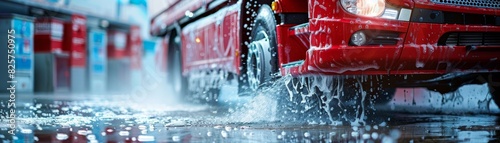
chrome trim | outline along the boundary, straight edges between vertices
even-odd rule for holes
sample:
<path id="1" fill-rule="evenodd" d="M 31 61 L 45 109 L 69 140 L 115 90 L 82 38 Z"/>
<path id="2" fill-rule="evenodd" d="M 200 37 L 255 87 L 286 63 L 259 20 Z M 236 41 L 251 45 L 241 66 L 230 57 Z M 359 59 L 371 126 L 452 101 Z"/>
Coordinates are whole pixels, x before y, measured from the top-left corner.
<path id="1" fill-rule="evenodd" d="M 402 8 L 400 11 L 400 13 L 398 19 L 399 20 L 405 21 L 409 21 L 411 17 L 412 10 L 410 9 Z"/>

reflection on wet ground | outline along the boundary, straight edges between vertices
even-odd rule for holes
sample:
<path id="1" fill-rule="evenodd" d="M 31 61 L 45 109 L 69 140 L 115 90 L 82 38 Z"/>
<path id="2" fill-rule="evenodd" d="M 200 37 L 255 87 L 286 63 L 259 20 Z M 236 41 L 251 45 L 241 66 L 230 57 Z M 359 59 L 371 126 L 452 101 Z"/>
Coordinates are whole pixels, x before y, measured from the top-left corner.
<path id="1" fill-rule="evenodd" d="M 174 102 L 155 102 L 156 98 L 147 102 L 143 101 L 135 102 L 117 100 L 121 97 L 92 98 L 70 95 L 31 95 L 18 98 L 17 115 L 17 129 L 14 136 L 9 134 L 9 121 L 6 117 L 6 100 L 2 99 L 0 104 L 2 112 L 2 117 L 0 127 L 0 140 L 5 141 L 12 139 L 16 142 L 258 142 L 397 142 L 500 142 L 500 120 L 495 113 L 481 113 L 473 114 L 465 113 L 440 115 L 435 113 L 401 112 L 399 104 L 393 104 L 378 109 L 378 118 L 386 121 L 372 125 L 355 126 L 345 125 L 325 125 L 303 122 L 285 122 L 278 118 L 274 121 L 272 112 L 254 108 L 252 111 L 239 111 L 243 109 L 223 107 L 218 108 L 200 105 L 181 104 Z"/>

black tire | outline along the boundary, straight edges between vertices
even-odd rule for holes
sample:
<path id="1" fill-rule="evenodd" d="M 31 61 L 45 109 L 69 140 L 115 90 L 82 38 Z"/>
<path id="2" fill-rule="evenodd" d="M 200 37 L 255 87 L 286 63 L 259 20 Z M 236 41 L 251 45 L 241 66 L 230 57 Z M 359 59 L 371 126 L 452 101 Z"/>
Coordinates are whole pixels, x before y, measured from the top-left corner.
<path id="1" fill-rule="evenodd" d="M 487 79 L 488 83 L 488 86 L 491 97 L 497 106 L 500 107 L 500 73 L 496 73 L 488 75 Z"/>
<path id="2" fill-rule="evenodd" d="M 187 83 L 187 78 L 182 75 L 182 54 L 180 45 L 182 45 L 178 42 L 176 42 L 175 38 L 179 38 L 175 36 L 177 35 L 173 35 L 173 38 L 171 38 L 169 46 L 168 57 L 168 72 L 167 79 L 172 85 L 173 92 L 176 96 L 180 96 L 182 98 L 186 97 L 188 84 Z"/>
<path id="3" fill-rule="evenodd" d="M 278 71 L 278 65 L 276 35 L 276 28 L 275 30 L 276 23 L 275 18 L 273 12 L 269 6 L 263 4 L 260 9 L 255 19 L 254 25 L 252 29 L 250 42 L 248 46 L 248 53 L 245 60 L 246 64 L 246 74 L 245 72 L 246 80 L 248 85 L 248 89 L 255 91 L 263 85 L 271 81 L 274 79 L 272 75 Z"/>

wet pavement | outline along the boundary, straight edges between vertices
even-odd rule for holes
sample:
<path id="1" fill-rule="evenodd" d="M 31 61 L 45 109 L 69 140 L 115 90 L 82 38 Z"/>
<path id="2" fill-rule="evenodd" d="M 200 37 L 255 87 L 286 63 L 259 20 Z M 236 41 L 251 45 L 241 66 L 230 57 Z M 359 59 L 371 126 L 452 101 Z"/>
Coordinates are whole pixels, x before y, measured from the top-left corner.
<path id="1" fill-rule="evenodd" d="M 47 94 L 27 95 L 19 94 L 16 99 L 16 131 L 14 136 L 9 133 L 10 127 L 6 99 L 2 97 L 0 105 L 2 112 L 0 128 L 0 140 L 7 142 L 11 140 L 15 142 L 257 142 L 403 142 L 500 142 L 500 117 L 496 106 L 487 108 L 489 99 L 487 93 L 483 91 L 484 86 L 471 86 L 460 89 L 457 93 L 446 95 L 441 95 L 421 89 L 399 89 L 398 94 L 392 102 L 385 106 L 376 107 L 377 118 L 382 119 L 379 123 L 355 126 L 346 124 L 330 125 L 306 120 L 288 121 L 286 115 L 281 115 L 275 110 L 276 102 L 271 97 L 258 95 L 250 98 L 245 102 L 236 102 L 230 105 L 213 106 L 184 103 L 167 96 L 155 96 L 125 97 L 130 95 L 91 95 Z"/>

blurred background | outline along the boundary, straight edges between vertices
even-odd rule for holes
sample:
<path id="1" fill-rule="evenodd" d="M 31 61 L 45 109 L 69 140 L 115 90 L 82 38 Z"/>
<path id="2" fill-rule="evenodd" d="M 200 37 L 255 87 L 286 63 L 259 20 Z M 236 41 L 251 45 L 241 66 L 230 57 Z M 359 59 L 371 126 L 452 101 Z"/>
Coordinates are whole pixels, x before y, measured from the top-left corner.
<path id="1" fill-rule="evenodd" d="M 252 142 L 301 142 L 310 142 L 315 140 L 338 139 L 342 140 L 351 135 L 352 140 L 364 142 L 366 136 L 375 140 L 389 138 L 393 135 L 410 140 L 409 142 L 447 138 L 452 142 L 456 140 L 474 142 L 494 139 L 498 139 L 500 119 L 497 115 L 500 111 L 491 101 L 487 85 L 470 85 L 462 87 L 456 92 L 442 95 L 422 88 L 398 88 L 394 99 L 386 106 L 380 108 L 382 123 L 378 125 L 364 127 L 336 126 L 318 126 L 318 122 L 305 121 L 310 125 L 303 126 L 303 122 L 288 124 L 279 120 L 286 117 L 276 113 L 277 101 L 272 95 L 279 95 L 280 87 L 274 87 L 247 98 L 237 97 L 237 85 L 224 85 L 221 90 L 221 108 L 204 105 L 196 105 L 178 102 L 167 84 L 165 39 L 149 36 L 151 18 L 160 13 L 171 4 L 166 0 L 0 0 L 0 50 L 0 59 L 8 59 L 7 45 L 14 43 L 16 51 L 11 55 L 15 57 L 15 73 L 11 80 L 7 61 L 0 60 L 0 141 L 13 140 L 13 142 L 195 142 Z M 16 135 L 9 134 L 9 98 L 16 101 L 15 111 L 17 126 Z M 12 85 L 6 81 L 15 80 L 16 97 L 9 96 L 7 88 Z M 455 115 L 484 113 L 488 115 L 460 117 Z M 357 130 L 366 129 L 367 135 Z M 451 115 L 439 116 L 443 112 Z M 398 114 L 409 112 L 414 114 Z M 6 31 L 13 31 L 11 35 Z"/>
<path id="2" fill-rule="evenodd" d="M 165 63 L 162 46 L 162 39 L 151 37 L 149 31 L 150 17 L 159 13 L 169 5 L 167 1 L 156 0 L 42 0 L 2 0 L 0 4 L 0 18 L 2 31 L 9 29 L 15 29 L 16 61 L 16 93 L 95 93 L 128 92 L 148 78 L 144 76 L 152 77 L 163 76 Z M 1 62 L 1 74 L 7 75 L 7 62 Z M 0 45 L 7 45 L 7 33 L 3 33 Z M 2 92 L 6 93 L 7 83 L 2 82 Z M 1 76 L 3 81 L 8 81 L 7 76 Z M 6 53 L 1 56 L 8 58 Z"/>

